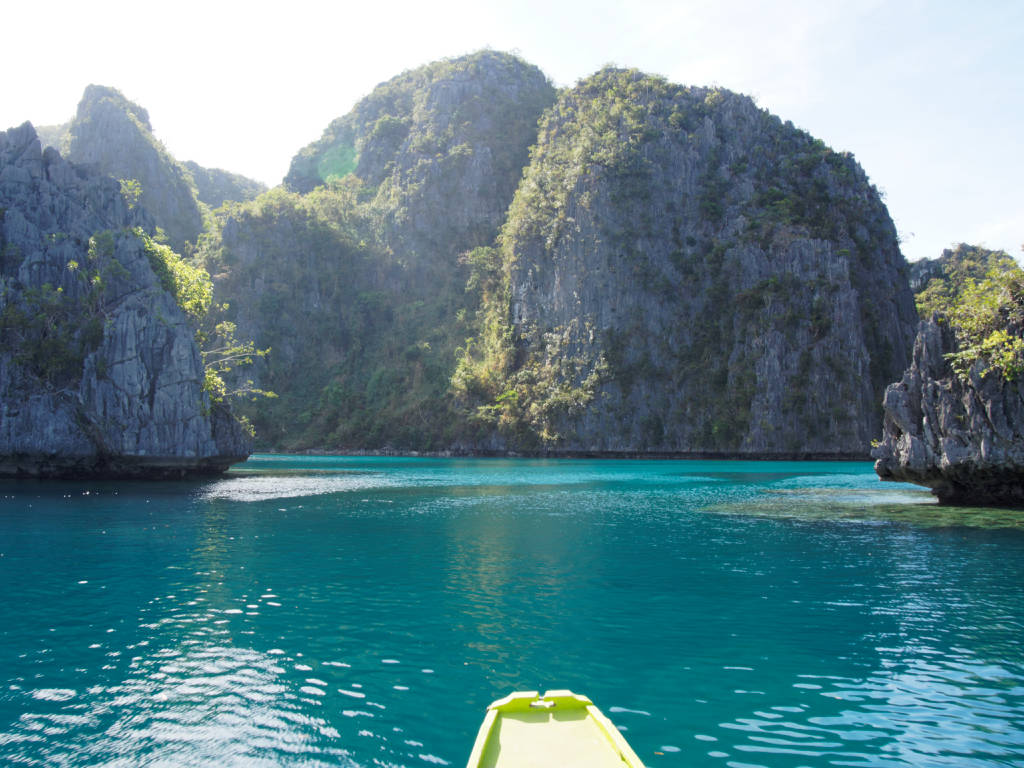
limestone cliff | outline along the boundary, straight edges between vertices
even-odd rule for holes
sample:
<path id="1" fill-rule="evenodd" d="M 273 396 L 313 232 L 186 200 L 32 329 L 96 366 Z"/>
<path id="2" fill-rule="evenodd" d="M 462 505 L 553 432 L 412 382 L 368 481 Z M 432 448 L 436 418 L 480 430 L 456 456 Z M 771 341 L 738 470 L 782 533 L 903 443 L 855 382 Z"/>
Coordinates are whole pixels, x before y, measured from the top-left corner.
<path id="1" fill-rule="evenodd" d="M 186 242 L 194 243 L 203 227 L 202 215 L 194 193 L 190 176 L 154 136 L 147 111 L 126 98 L 116 89 L 91 84 L 86 89 L 68 130 L 69 136 L 67 158 L 77 164 L 92 166 L 96 171 L 116 179 L 135 179 L 141 187 L 140 204 L 149 211 L 166 233 L 170 244 L 176 251 L 182 251 Z"/>
<path id="2" fill-rule="evenodd" d="M 916 319 L 894 227 L 882 202 L 856 161 L 760 109 L 748 98 L 718 89 L 688 88 L 633 71 L 607 69 L 564 92 L 542 121 L 539 139 L 509 212 L 478 337 L 471 343 L 455 380 L 458 392 L 481 429 L 469 444 L 574 451 L 738 453 L 753 455 L 865 455 L 876 432 L 883 386 L 906 367 Z"/>
<path id="3" fill-rule="evenodd" d="M 490 243 L 501 225 L 537 133 L 537 122 L 543 110 L 555 101 L 555 90 L 538 68 L 506 53 L 483 51 L 470 55 L 437 62 L 402 74 L 378 86 L 346 115 L 330 123 L 321 139 L 297 153 L 284 183 L 296 191 L 307 192 L 324 181 L 354 175 L 363 183 L 379 241 L 414 272 L 413 288 L 425 272 L 439 276 L 452 273 L 455 257 L 469 248 Z"/>
<path id="4" fill-rule="evenodd" d="M 217 209 L 226 202 L 251 200 L 267 190 L 265 184 L 219 168 L 206 168 L 192 161 L 180 162 L 173 158 L 154 135 L 147 111 L 112 88 L 93 85 L 87 87 L 73 119 L 61 125 L 35 127 L 41 144 L 55 148 L 65 157 L 77 163 L 91 165 L 99 172 L 117 179 L 132 179 L 139 182 L 139 202 L 150 211 L 178 249 L 187 241 L 194 243 L 202 225 L 202 205 Z"/>
<path id="5" fill-rule="evenodd" d="M 43 152 L 33 127 L 27 124 L 0 134 L 0 470 L 3 475 L 56 476 L 169 476 L 220 471 L 248 456 L 250 440 L 225 407 L 211 403 L 203 388 L 204 372 L 192 325 L 152 268 L 152 219 L 141 207 L 128 205 L 117 182 L 66 161 L 52 148 Z"/>
<path id="6" fill-rule="evenodd" d="M 973 365 L 964 377 L 953 372 L 948 356 L 958 350 L 956 335 L 947 322 L 938 318 L 921 322 L 915 343 L 912 362 L 899 381 L 889 386 L 885 394 L 883 440 L 873 453 L 880 478 L 927 485 L 942 503 L 959 504 L 1024 506 L 1024 390 L 1020 379 L 1010 380 L 989 369 L 982 360 Z"/>
<path id="7" fill-rule="evenodd" d="M 324 131 L 325 136 L 296 155 L 286 182 L 296 193 L 277 189 L 246 205 L 234 206 L 219 217 L 218 235 L 205 244 L 203 252 L 221 299 L 230 303 L 240 334 L 273 351 L 257 371 L 260 383 L 281 397 L 248 412 L 263 439 L 276 446 L 448 448 L 458 423 L 450 407 L 449 386 L 456 350 L 470 330 L 462 319 L 478 299 L 465 291 L 466 271 L 458 257 L 467 250 L 493 242 L 536 138 L 538 116 L 554 99 L 554 90 L 540 70 L 511 55 L 487 51 L 420 67 L 382 84 Z"/>

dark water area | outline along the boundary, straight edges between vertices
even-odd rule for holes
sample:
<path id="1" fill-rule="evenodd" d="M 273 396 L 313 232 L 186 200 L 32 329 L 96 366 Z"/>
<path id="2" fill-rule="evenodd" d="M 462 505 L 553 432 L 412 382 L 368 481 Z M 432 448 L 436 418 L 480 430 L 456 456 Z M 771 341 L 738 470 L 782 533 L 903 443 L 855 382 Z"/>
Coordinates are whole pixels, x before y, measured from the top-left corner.
<path id="1" fill-rule="evenodd" d="M 478 460 L 267 456 L 257 456 L 222 479 L 192 483 L 0 483 L 0 764 L 34 766 L 464 766 L 487 704 L 511 691 L 568 688 L 587 695 L 612 719 L 648 766 L 1024 766 L 1024 513 L 940 508 L 923 489 L 880 483 L 866 463 Z"/>

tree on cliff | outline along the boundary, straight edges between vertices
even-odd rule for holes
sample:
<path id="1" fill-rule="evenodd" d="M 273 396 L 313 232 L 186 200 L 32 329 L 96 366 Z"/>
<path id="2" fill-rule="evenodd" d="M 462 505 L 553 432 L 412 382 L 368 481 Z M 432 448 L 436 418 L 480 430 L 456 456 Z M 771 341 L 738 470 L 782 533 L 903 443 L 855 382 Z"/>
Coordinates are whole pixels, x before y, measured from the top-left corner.
<path id="1" fill-rule="evenodd" d="M 948 309 L 948 318 L 956 333 L 959 349 L 949 356 L 954 369 L 960 376 L 966 376 L 971 367 L 981 359 L 989 366 L 985 374 L 998 372 L 1008 380 L 1014 380 L 1024 373 L 1024 272 L 1011 261 L 1008 265 L 992 267 L 983 280 L 969 279 L 959 296 Z"/>
<path id="2" fill-rule="evenodd" d="M 971 268 L 946 271 L 940 284 L 931 283 L 918 296 L 919 307 L 924 293 L 936 311 L 919 325 L 912 363 L 900 380 L 887 388 L 884 401 L 883 437 L 873 452 L 880 478 L 929 486 L 942 503 L 1024 507 L 1024 366 L 1024 271 L 1004 253 L 960 246 L 961 255 L 972 249 L 990 263 L 981 276 L 964 276 Z M 949 250 L 942 256 L 949 266 Z"/>
<path id="3" fill-rule="evenodd" d="M 935 313 L 947 315 L 969 284 L 985 280 L 993 270 L 999 271 L 1014 270 L 1017 262 L 1005 252 L 961 243 L 954 248 L 944 250 L 939 259 L 926 259 L 915 263 L 916 270 L 928 275 L 923 288 L 916 293 L 915 300 L 921 319 L 929 319 Z"/>

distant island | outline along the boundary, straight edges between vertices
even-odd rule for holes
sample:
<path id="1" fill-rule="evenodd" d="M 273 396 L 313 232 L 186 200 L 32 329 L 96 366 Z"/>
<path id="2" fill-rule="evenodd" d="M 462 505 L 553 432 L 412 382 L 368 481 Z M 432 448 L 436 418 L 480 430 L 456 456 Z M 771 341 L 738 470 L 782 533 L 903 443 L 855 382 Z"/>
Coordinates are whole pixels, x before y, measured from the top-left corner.
<path id="1" fill-rule="evenodd" d="M 66 398 L 70 411 L 87 414 L 92 383 L 103 382 L 114 364 L 146 357 L 143 340 L 115 353 L 97 352 L 113 343 L 110 296 L 98 300 L 82 285 L 99 274 L 104 287 L 161 286 L 183 319 L 170 321 L 170 309 L 137 310 L 138 322 L 182 325 L 193 346 L 165 361 L 169 375 L 195 383 L 195 392 L 176 392 L 170 412 L 157 407 L 153 388 L 118 389 L 141 434 L 156 415 L 210 422 L 202 448 L 189 430 L 167 435 L 167 446 L 91 443 L 111 467 L 129 466 L 140 456 L 169 455 L 177 438 L 196 466 L 219 467 L 250 449 L 233 426 L 242 417 L 254 429 L 256 448 L 290 450 L 544 454 L 867 458 L 883 418 L 882 394 L 911 367 L 922 279 L 903 258 L 891 219 L 877 191 L 851 155 L 836 150 L 756 106 L 750 98 L 717 88 L 684 87 L 635 70 L 606 68 L 570 88 L 556 89 L 539 69 L 515 56 L 491 50 L 449 59 L 396 75 L 325 128 L 322 138 L 297 152 L 282 186 L 272 189 L 219 169 L 174 160 L 157 138 L 144 108 L 109 87 L 90 86 L 69 123 L 38 129 L 43 166 L 66 170 L 26 170 L 16 155 L 36 139 L 31 125 L 8 132 L 0 159 L 4 298 L 2 455 L 38 458 L 44 454 L 45 434 L 29 450 L 14 439 L 24 429 L 11 408 L 31 397 Z M 17 326 L 59 287 L 64 314 L 54 316 L 52 328 L 77 322 L 59 378 L 25 362 L 41 338 Z M 91 215 L 37 217 L 31 236 L 23 231 L 26 207 L 38 206 L 11 178 L 38 173 Z M 178 284 L 160 277 L 162 264 L 209 282 L 210 297 L 201 311 L 190 314 Z M 89 243 L 104 232 L 114 233 L 115 254 L 93 265 Z M 167 257 L 125 265 L 119 249 L 135 235 L 140 256 L 158 249 Z M 217 365 L 223 344 L 233 345 L 239 365 Z M 88 185 L 113 197 L 98 209 Z M 107 277 L 114 261 L 132 274 Z M 87 340 L 82 329 L 103 319 Z"/>

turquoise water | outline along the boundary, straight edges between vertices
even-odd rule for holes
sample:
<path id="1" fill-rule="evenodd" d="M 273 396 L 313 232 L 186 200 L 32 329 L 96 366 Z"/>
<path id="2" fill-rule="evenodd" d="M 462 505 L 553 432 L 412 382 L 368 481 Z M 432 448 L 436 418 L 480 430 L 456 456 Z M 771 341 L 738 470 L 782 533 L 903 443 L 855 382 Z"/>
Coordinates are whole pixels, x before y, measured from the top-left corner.
<path id="1" fill-rule="evenodd" d="M 463 766 L 487 703 L 515 689 L 567 688 L 588 694 L 616 723 L 648 766 L 1024 766 L 1024 531 L 1021 513 L 942 510 L 923 490 L 878 483 L 867 463 L 814 463 L 468 460 L 258 456 L 222 480 L 188 484 L 0 483 L 0 764 L 35 766 Z"/>

